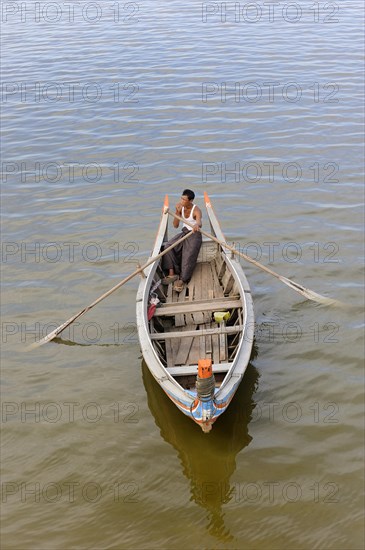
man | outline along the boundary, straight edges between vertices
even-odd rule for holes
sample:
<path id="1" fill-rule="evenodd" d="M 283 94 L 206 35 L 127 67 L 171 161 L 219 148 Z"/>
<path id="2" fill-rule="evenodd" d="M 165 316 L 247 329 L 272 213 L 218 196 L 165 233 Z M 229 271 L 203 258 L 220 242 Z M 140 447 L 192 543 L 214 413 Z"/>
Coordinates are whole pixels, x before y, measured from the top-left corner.
<path id="1" fill-rule="evenodd" d="M 168 275 L 161 282 L 167 285 L 174 282 L 174 290 L 178 292 L 182 291 L 184 287 L 190 280 L 195 267 L 202 241 L 202 236 L 199 230 L 202 225 L 202 213 L 199 207 L 193 203 L 195 196 L 194 192 L 186 188 L 182 194 L 180 202 L 176 204 L 176 214 L 193 225 L 193 227 L 184 223 L 181 232 L 170 240 L 165 246 L 166 247 L 172 244 L 183 237 L 187 232 L 192 231 L 192 235 L 169 252 L 164 256 L 163 263 L 164 270 L 168 271 Z M 180 223 L 178 219 L 174 218 L 173 223 L 174 228 L 178 228 Z"/>

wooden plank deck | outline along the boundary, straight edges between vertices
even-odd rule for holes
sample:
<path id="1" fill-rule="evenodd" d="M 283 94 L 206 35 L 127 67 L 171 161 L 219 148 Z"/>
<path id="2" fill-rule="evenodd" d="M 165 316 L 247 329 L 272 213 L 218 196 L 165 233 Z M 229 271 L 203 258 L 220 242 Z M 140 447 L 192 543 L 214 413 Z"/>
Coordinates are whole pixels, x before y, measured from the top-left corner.
<path id="1" fill-rule="evenodd" d="M 158 307 L 155 313 L 155 317 L 174 317 L 174 326 L 167 331 L 151 335 L 152 340 L 165 341 L 168 369 L 182 368 L 178 365 L 197 365 L 199 358 L 211 358 L 215 364 L 228 361 L 227 335 L 241 332 L 241 326 L 230 327 L 220 326 L 212 320 L 212 313 L 216 311 L 242 307 L 242 302 L 239 295 L 227 297 L 223 296 L 226 290 L 220 282 L 216 270 L 216 265 L 210 257 L 208 261 L 198 262 L 196 266 L 192 277 L 189 283 L 180 294 L 176 293 L 170 284 L 168 289 L 167 302 Z"/>

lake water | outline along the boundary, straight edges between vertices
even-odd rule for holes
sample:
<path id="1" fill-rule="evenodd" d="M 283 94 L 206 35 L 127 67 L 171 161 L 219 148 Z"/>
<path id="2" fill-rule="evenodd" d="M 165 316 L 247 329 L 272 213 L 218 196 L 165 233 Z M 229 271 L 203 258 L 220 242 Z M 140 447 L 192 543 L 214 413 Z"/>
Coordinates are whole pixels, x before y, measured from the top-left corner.
<path id="1" fill-rule="evenodd" d="M 358 0 L 339 2 L 252 3 L 177 1 L 103 2 L 2 2 L 3 87 L 2 194 L 3 205 L 2 434 L 2 548 L 21 550 L 196 548 L 360 550 L 363 546 L 363 281 L 363 3 Z M 256 320 L 254 355 L 235 399 L 208 436 L 183 416 L 157 387 L 142 360 L 135 325 L 136 278 L 65 331 L 61 339 L 30 352 L 28 346 L 117 283 L 150 255 L 165 193 L 173 205 L 187 186 L 197 193 L 196 201 L 203 209 L 203 192 L 208 191 L 227 239 L 265 265 L 319 293 L 341 300 L 347 307 L 332 308 L 310 302 L 250 264 L 243 264 L 253 292 Z"/>

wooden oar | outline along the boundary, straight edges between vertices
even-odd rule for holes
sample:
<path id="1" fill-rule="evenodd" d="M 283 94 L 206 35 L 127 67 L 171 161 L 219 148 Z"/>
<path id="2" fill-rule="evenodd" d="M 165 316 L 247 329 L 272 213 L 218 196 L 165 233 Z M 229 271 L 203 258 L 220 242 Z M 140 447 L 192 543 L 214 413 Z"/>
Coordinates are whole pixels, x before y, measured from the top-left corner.
<path id="1" fill-rule="evenodd" d="M 233 253 L 243 258 L 257 267 L 272 275 L 291 288 L 295 291 L 298 292 L 308 299 L 316 302 L 328 305 L 339 305 L 342 303 L 333 299 L 327 298 L 285 277 L 280 275 L 272 270 L 229 245 L 225 242 L 219 239 L 200 228 L 200 232 L 207 237 L 229 250 Z M 179 220 L 192 227 L 195 225 L 187 221 L 178 215 L 168 210 L 169 215 Z"/>
<path id="2" fill-rule="evenodd" d="M 50 341 L 56 337 L 75 321 L 77 319 L 83 315 L 130 280 L 141 272 L 150 265 L 154 263 L 171 250 L 190 236 L 193 232 L 189 232 L 156 256 L 152 258 L 143 265 L 137 269 L 131 274 L 125 278 L 108 291 L 102 295 L 89 305 L 73 316 L 43 338 L 30 346 L 31 349 L 42 345 Z"/>

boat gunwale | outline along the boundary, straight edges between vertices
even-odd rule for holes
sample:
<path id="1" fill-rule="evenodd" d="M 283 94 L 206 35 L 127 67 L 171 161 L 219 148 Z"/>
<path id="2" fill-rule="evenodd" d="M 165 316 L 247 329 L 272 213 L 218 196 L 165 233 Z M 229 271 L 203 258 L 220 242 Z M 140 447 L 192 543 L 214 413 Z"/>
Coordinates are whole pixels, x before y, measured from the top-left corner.
<path id="1" fill-rule="evenodd" d="M 251 290 L 245 274 L 239 261 L 231 257 L 231 253 L 226 252 L 222 246 L 220 246 L 222 258 L 229 266 L 237 284 L 239 285 L 242 302 L 242 307 L 244 315 L 243 323 L 243 327 L 239 344 L 232 365 L 226 374 L 221 385 L 215 395 L 215 399 L 224 401 L 231 392 L 234 387 L 239 385 L 247 368 L 251 354 L 254 335 L 254 314 Z M 221 229 L 219 222 L 209 198 L 206 192 L 204 195 L 206 208 L 210 224 L 215 236 L 220 240 L 225 242 L 225 237 Z M 241 368 L 241 361 L 245 354 L 245 359 L 242 363 Z"/>
<path id="2" fill-rule="evenodd" d="M 178 399 L 188 407 L 194 402 L 194 398 L 185 391 L 184 389 L 167 370 L 160 360 L 151 340 L 149 335 L 147 313 L 147 305 L 149 297 L 149 293 L 156 270 L 159 262 L 155 262 L 148 267 L 146 277 L 141 279 L 137 294 L 137 328 L 143 355 L 147 365 L 151 373 L 164 390 L 170 395 Z M 150 259 L 158 254 L 164 241 L 167 237 L 168 225 L 168 213 L 163 210 L 152 253 Z M 153 359 L 153 364 L 150 363 L 149 359 Z M 167 197 L 166 197 L 164 206 L 166 206 Z M 145 344 L 148 348 L 143 348 Z M 145 358 L 145 354 L 150 356 Z"/>

